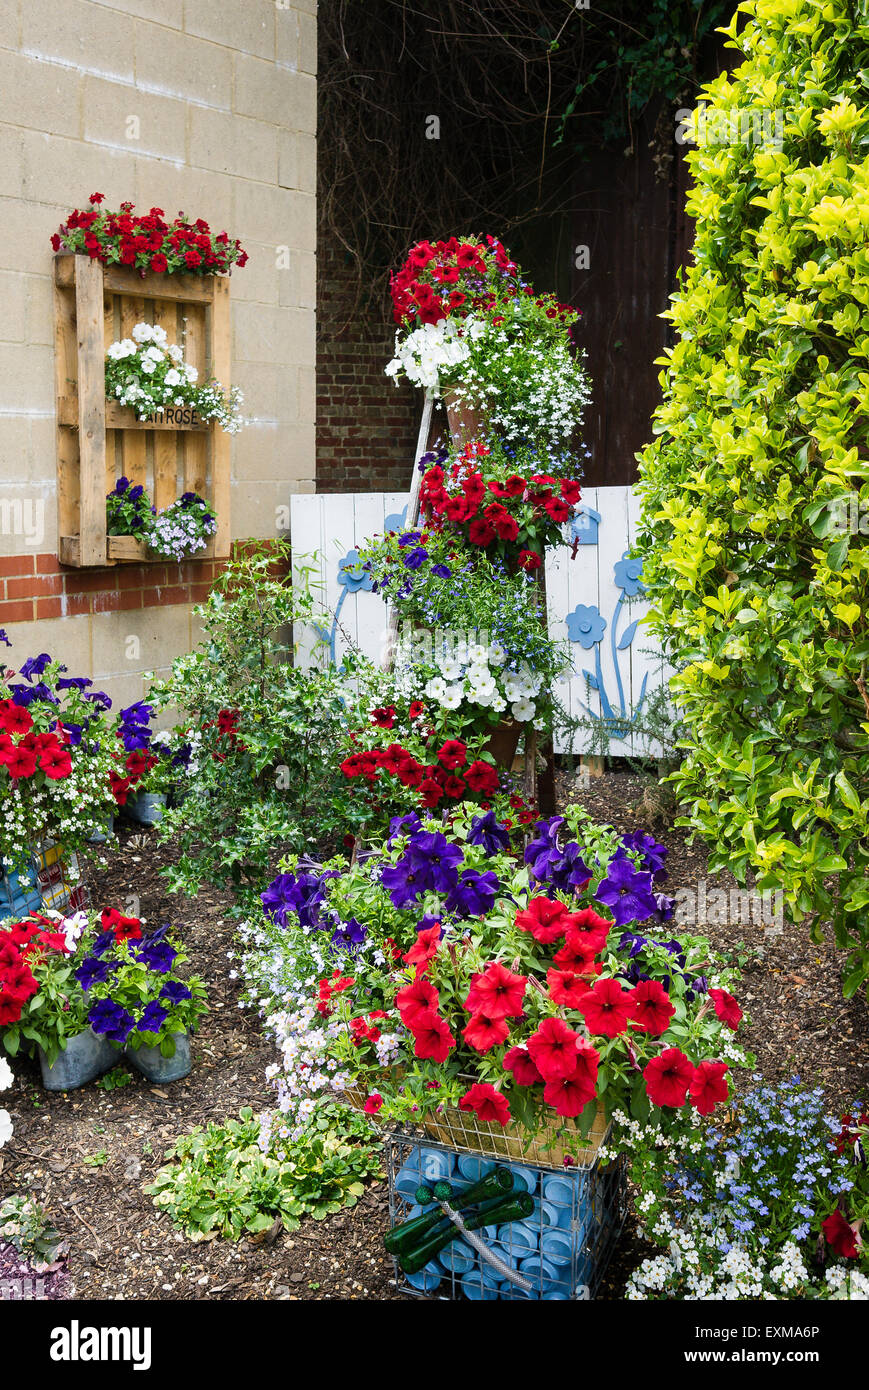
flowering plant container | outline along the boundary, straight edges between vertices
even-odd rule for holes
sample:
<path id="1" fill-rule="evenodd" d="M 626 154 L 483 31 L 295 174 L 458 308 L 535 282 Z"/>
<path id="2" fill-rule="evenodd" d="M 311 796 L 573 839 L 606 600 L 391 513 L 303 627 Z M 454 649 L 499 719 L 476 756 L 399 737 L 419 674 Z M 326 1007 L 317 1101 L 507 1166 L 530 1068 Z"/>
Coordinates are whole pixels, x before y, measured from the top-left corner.
<path id="1" fill-rule="evenodd" d="M 101 1037 L 89 1027 L 68 1037 L 63 1050 L 57 1054 L 53 1062 L 49 1062 L 46 1052 L 40 1047 L 38 1051 L 43 1087 L 50 1091 L 63 1091 L 80 1088 L 112 1068 L 117 1062 L 117 1051 L 105 1037 Z"/>
<path id="2" fill-rule="evenodd" d="M 159 1045 L 143 1045 L 126 1048 L 126 1055 L 132 1066 L 152 1082 L 169 1083 L 182 1079 L 190 1074 L 192 1067 L 189 1035 L 185 1032 L 177 1032 L 164 1037 Z"/>
<path id="3" fill-rule="evenodd" d="M 50 1070 L 76 1037 L 93 1034 L 109 1045 L 113 1064 L 122 1048 L 157 1047 L 165 1058 L 175 1056 L 175 1036 L 192 1030 L 206 1008 L 204 985 L 196 978 L 183 979 L 179 972 L 187 957 L 167 925 L 145 935 L 140 920 L 109 908 L 100 914 L 81 912 L 65 917 L 59 913 L 41 914 L 0 928 L 0 1027 L 7 1052 L 14 1056 L 26 1042 L 36 1045 Z M 109 1056 L 86 1039 L 75 1048 L 85 1071 L 95 1058 Z M 71 1061 L 59 1071 L 65 1088 L 78 1061 Z"/>
<path id="4" fill-rule="evenodd" d="M 668 1133 L 688 1126 L 728 1098 L 728 1070 L 746 1059 L 732 1034 L 742 1015 L 728 987 L 735 975 L 700 936 L 667 934 L 674 904 L 658 891 L 667 850 L 648 835 L 622 836 L 594 825 L 580 807 L 539 823 L 521 862 L 511 851 L 509 833 L 492 813 L 461 803 L 443 820 L 422 820 L 415 814 L 395 819 L 383 846 L 350 869 L 336 861 L 317 872 L 284 872 L 262 896 L 265 922 L 247 927 L 244 966 L 251 1000 L 277 1000 L 269 1018 L 284 1059 L 274 1074 L 281 1109 L 297 1112 L 322 1093 L 369 1086 L 365 1109 L 387 1121 L 428 1125 L 440 1139 L 505 1158 L 532 1151 L 549 1162 L 592 1155 L 608 1122 L 620 1114 Z"/>
<path id="5" fill-rule="evenodd" d="M 36 873 L 46 873 L 48 883 L 62 874 L 65 859 L 68 879 L 72 854 L 83 849 L 92 835 L 101 832 L 121 796 L 140 779 L 149 764 L 151 707 L 141 701 L 114 714 L 109 696 L 93 687 L 92 679 L 68 675 L 66 667 L 45 653 L 24 660 L 18 670 L 0 668 L 0 796 L 4 802 L 0 829 L 0 858 L 9 869 L 30 872 L 32 847 L 53 840 L 51 860 L 36 866 Z"/>
<path id="6" fill-rule="evenodd" d="M 461 443 L 469 443 L 472 410 L 476 427 L 482 418 L 486 437 L 499 436 L 513 442 L 526 439 L 552 446 L 569 446 L 590 395 L 581 355 L 575 350 L 569 333 L 579 314 L 550 295 L 538 295 L 499 242 L 489 238 L 418 243 L 392 282 L 394 314 L 397 323 L 396 354 L 385 370 L 396 382 L 403 376 L 416 385 L 443 393 L 450 387 L 450 414 Z"/>
<path id="7" fill-rule="evenodd" d="M 158 324 L 139 322 L 133 326 L 129 337 L 114 341 L 107 349 L 105 361 L 106 396 L 118 403 L 120 407 L 132 409 L 140 422 L 156 420 L 177 427 L 204 428 L 212 419 L 230 434 L 238 433 L 242 424 L 239 408 L 243 399 L 241 391 L 235 386 L 227 395 L 219 383 L 213 379 L 200 384 L 198 369 L 186 360 L 181 346 L 170 342 L 166 330 Z"/>
<path id="8" fill-rule="evenodd" d="M 90 196 L 88 208 L 71 212 L 50 240 L 55 253 L 66 251 L 83 255 L 109 266 L 116 265 L 136 270 L 143 279 L 147 274 L 205 276 L 230 273 L 234 263 L 243 268 L 248 258 L 238 240 L 231 240 L 225 231 L 215 234 L 203 218 L 190 223 L 180 213 L 171 224 L 165 221 L 162 208 L 152 207 L 147 214 L 135 214 L 135 205 L 130 202 L 121 203 L 118 213 L 103 207 L 104 195 L 98 192 Z"/>

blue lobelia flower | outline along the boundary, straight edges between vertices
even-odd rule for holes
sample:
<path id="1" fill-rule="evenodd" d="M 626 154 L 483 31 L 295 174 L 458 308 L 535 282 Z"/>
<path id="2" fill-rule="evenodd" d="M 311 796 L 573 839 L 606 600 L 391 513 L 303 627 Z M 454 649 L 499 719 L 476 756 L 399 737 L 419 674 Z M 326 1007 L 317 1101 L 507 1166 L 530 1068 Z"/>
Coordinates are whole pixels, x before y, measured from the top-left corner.
<path id="1" fill-rule="evenodd" d="M 599 886 L 595 896 L 600 903 L 613 909 L 615 925 L 621 926 L 634 921 L 644 921 L 656 911 L 657 906 L 652 890 L 652 877 L 650 873 L 637 870 L 629 860 L 615 857 L 609 863 L 606 877 Z"/>
<path id="2" fill-rule="evenodd" d="M 482 847 L 488 856 L 492 856 L 502 849 L 508 849 L 510 841 L 509 833 L 506 828 L 498 822 L 494 811 L 490 810 L 485 815 L 475 817 L 472 821 L 467 837 L 467 844 Z"/>
<path id="3" fill-rule="evenodd" d="M 90 1007 L 88 1019 L 94 1032 L 105 1035 L 112 1041 L 122 1043 L 126 1041 L 135 1026 L 133 1017 L 120 1005 L 110 1000 L 100 1000 Z"/>

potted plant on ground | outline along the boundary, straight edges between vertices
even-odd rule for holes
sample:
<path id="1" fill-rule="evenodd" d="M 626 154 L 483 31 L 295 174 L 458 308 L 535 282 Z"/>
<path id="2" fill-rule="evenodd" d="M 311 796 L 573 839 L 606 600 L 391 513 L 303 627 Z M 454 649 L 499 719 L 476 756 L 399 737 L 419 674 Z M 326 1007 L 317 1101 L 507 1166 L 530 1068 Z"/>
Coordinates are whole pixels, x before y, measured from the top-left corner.
<path id="1" fill-rule="evenodd" d="M 80 913 L 70 918 L 42 915 L 0 928 L 0 1031 L 6 1051 L 13 1056 L 29 1044 L 37 1049 L 46 1089 L 64 1090 L 80 1086 L 115 1065 L 124 1047 L 133 1065 L 151 1080 L 172 1081 L 190 1072 L 189 1036 L 204 1011 L 204 987 L 198 978 L 182 979 L 178 970 L 188 959 L 167 926 L 145 936 L 140 920 L 110 908 L 102 913 Z"/>
<path id="2" fill-rule="evenodd" d="M 384 848 L 351 871 L 283 875 L 262 894 L 267 923 L 250 926 L 244 967 L 251 999 L 280 999 L 269 1019 L 283 1056 L 275 1075 L 281 1111 L 294 1110 L 324 1091 L 362 1092 L 367 1113 L 424 1125 L 446 1142 L 497 1156 L 547 1163 L 589 1161 L 616 1113 L 666 1133 L 691 1124 L 691 1114 L 708 1114 L 728 1097 L 727 1071 L 747 1059 L 731 1034 L 742 1015 L 728 988 L 734 975 L 699 936 L 668 933 L 672 902 L 657 892 L 666 852 L 651 836 L 625 836 L 595 827 L 579 808 L 540 824 L 521 864 L 508 853 L 508 834 L 492 814 L 459 805 L 446 824 L 409 818 L 395 824 Z"/>

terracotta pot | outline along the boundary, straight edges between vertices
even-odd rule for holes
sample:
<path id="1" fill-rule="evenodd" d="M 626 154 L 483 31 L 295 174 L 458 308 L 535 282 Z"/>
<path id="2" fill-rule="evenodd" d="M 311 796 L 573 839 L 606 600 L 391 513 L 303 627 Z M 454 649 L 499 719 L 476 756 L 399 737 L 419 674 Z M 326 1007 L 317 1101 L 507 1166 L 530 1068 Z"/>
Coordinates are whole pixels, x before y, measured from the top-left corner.
<path id="1" fill-rule="evenodd" d="M 484 436 L 484 423 L 482 413 L 475 408 L 466 404 L 459 404 L 456 400 L 456 387 L 449 387 L 444 390 L 443 395 L 451 437 L 454 444 L 462 446 Z"/>
<path id="2" fill-rule="evenodd" d="M 518 744 L 525 726 L 522 722 L 512 719 L 502 719 L 496 727 L 487 743 L 487 749 L 495 759 L 498 766 L 510 769 L 516 754 Z"/>

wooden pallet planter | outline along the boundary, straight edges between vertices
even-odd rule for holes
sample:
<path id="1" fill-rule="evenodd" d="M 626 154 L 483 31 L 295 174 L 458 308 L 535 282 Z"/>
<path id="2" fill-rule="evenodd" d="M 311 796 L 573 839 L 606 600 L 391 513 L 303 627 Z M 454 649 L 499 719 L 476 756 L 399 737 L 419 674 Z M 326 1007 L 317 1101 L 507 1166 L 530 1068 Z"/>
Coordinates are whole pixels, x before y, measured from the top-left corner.
<path id="1" fill-rule="evenodd" d="M 106 535 L 106 497 L 122 474 L 145 487 L 159 511 L 189 490 L 209 499 L 216 512 L 217 531 L 196 558 L 227 558 L 230 551 L 230 436 L 214 422 L 206 423 L 187 410 L 181 423 L 167 418 L 140 422 L 133 411 L 105 398 L 105 351 L 113 341 L 129 336 L 136 322 L 147 321 L 165 328 L 169 339 L 184 348 L 185 360 L 197 368 L 201 381 L 213 376 L 228 390 L 231 371 L 229 277 L 145 274 L 120 266 L 104 267 L 99 261 L 70 253 L 55 256 L 55 302 L 59 558 L 62 564 L 83 567 L 156 560 L 135 537 Z"/>

